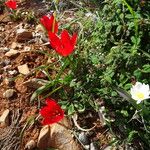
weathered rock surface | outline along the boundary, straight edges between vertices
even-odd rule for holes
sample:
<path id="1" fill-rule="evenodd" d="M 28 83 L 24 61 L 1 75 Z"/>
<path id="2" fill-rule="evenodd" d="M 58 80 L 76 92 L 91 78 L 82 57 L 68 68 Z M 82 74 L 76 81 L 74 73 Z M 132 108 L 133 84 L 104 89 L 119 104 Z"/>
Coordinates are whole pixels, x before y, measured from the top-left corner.
<path id="1" fill-rule="evenodd" d="M 27 64 L 22 65 L 18 66 L 18 70 L 19 72 L 20 73 L 24 75 L 28 75 L 26 74 L 30 73 L 29 69 Z"/>
<path id="2" fill-rule="evenodd" d="M 48 141 L 50 138 L 50 126 L 46 125 L 47 126 L 44 126 L 41 130 L 38 138 L 37 147 L 41 149 L 49 148 L 48 147 Z"/>
<path id="3" fill-rule="evenodd" d="M 33 36 L 32 32 L 29 31 L 25 29 L 18 29 L 17 32 L 16 40 L 17 42 L 21 42 L 32 39 L 33 37 Z"/>
<path id="4" fill-rule="evenodd" d="M 82 149 L 79 145 L 74 139 L 70 129 L 70 125 L 69 121 L 65 118 L 63 120 L 58 123 L 53 124 L 49 126 L 45 126 L 45 128 L 43 132 L 43 136 L 41 136 L 41 132 L 39 138 L 41 138 L 42 137 L 41 144 L 39 139 L 38 141 L 38 145 L 36 146 L 42 150 L 43 150 L 48 147 L 52 147 L 59 150 L 82 150 Z"/>
<path id="5" fill-rule="evenodd" d="M 15 55 L 18 54 L 18 51 L 13 49 L 9 49 L 11 50 L 7 52 L 6 51 L 5 56 L 10 57 Z"/>
<path id="6" fill-rule="evenodd" d="M 8 126 L 9 124 L 9 111 L 10 113 L 9 109 L 6 109 L 0 117 L 0 122 L 2 125 L 3 126 Z"/>
<path id="7" fill-rule="evenodd" d="M 90 150 L 99 150 L 97 146 L 95 146 L 97 145 L 92 142 L 90 145 Z"/>
<path id="8" fill-rule="evenodd" d="M 25 144 L 25 149 L 30 150 L 34 149 L 36 146 L 36 144 L 34 140 L 29 140 L 31 141 L 27 142 L 26 146 Z"/>
<path id="9" fill-rule="evenodd" d="M 81 132 L 79 135 L 79 139 L 82 143 L 84 145 L 89 145 L 90 143 L 90 142 L 85 133 L 86 132 Z"/>
<path id="10" fill-rule="evenodd" d="M 9 98 L 13 96 L 15 92 L 15 90 L 13 89 L 10 89 L 6 90 L 3 94 L 4 99 L 5 98 Z"/>
<path id="11" fill-rule="evenodd" d="M 17 48 L 17 43 L 15 42 L 14 41 L 11 45 L 12 50 L 13 49 Z"/>

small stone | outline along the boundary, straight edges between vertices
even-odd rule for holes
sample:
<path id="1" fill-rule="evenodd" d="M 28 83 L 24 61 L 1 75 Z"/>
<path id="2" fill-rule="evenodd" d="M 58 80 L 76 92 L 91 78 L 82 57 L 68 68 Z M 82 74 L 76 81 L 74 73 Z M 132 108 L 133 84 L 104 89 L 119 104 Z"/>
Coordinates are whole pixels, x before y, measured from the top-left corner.
<path id="1" fill-rule="evenodd" d="M 7 72 L 11 75 L 16 75 L 18 72 L 15 70 L 11 70 L 13 71 L 9 71 Z"/>
<path id="2" fill-rule="evenodd" d="M 90 142 L 85 133 L 83 132 L 82 131 L 79 135 L 79 139 L 83 145 L 89 145 L 90 143 Z"/>
<path id="3" fill-rule="evenodd" d="M 106 121 L 104 120 L 106 120 L 105 113 L 105 107 L 103 105 L 101 108 L 100 106 L 98 113 L 100 120 L 102 126 L 105 126 L 106 125 Z"/>
<path id="4" fill-rule="evenodd" d="M 24 51 L 30 51 L 31 49 L 31 47 L 25 46 L 24 49 Z"/>
<path id="5" fill-rule="evenodd" d="M 5 98 L 9 98 L 13 96 L 15 91 L 14 89 L 10 89 L 6 90 L 3 94 L 4 99 Z"/>
<path id="6" fill-rule="evenodd" d="M 0 66 L 4 67 L 5 66 L 10 65 L 11 61 L 7 59 L 5 59 L 0 62 Z"/>
<path id="7" fill-rule="evenodd" d="M 29 24 L 25 24 L 24 27 L 24 29 L 29 29 L 30 27 L 30 25 Z"/>
<path id="8" fill-rule="evenodd" d="M 107 146 L 107 147 L 103 149 L 105 150 L 113 150 L 113 147 L 111 146 Z"/>
<path id="9" fill-rule="evenodd" d="M 32 39 L 33 37 L 33 36 L 32 32 L 29 31 L 25 29 L 18 29 L 17 32 L 16 40 L 19 42 L 20 42 Z"/>
<path id="10" fill-rule="evenodd" d="M 17 43 L 15 42 L 13 42 L 11 46 L 12 50 L 13 49 L 17 48 Z"/>
<path id="11" fill-rule="evenodd" d="M 19 53 L 18 52 L 17 50 L 9 49 L 11 50 L 6 53 L 5 52 L 5 56 L 10 57 L 15 55 Z"/>
<path id="12" fill-rule="evenodd" d="M 4 78 L 4 84 L 8 86 L 9 86 L 13 85 L 14 81 L 13 82 L 13 78 Z"/>
<path id="13" fill-rule="evenodd" d="M 1 27 L 0 25 L 0 31 L 4 30 L 3 29 L 2 25 Z"/>
<path id="14" fill-rule="evenodd" d="M 6 109 L 0 117 L 0 121 L 1 125 L 6 126 L 10 125 L 9 124 L 9 111 L 10 113 L 9 109 Z"/>
<path id="15" fill-rule="evenodd" d="M 36 27 L 35 33 L 36 32 L 45 32 L 45 31 L 44 27 L 40 24 L 39 23 Z"/>
<path id="16" fill-rule="evenodd" d="M 22 77 L 18 77 L 17 79 L 16 77 L 15 84 L 15 88 L 18 92 L 22 93 L 26 93 L 27 91 L 27 87 L 23 84 L 24 82 L 24 78 Z"/>
<path id="17" fill-rule="evenodd" d="M 47 142 L 49 138 L 50 134 L 50 127 L 47 125 L 43 127 L 40 132 L 38 139 L 37 146 L 38 148 L 43 149 L 47 148 L 47 143 L 49 142 Z"/>
<path id="18" fill-rule="evenodd" d="M 29 140 L 31 141 L 27 142 L 26 146 L 25 144 L 25 149 L 30 150 L 34 149 L 36 146 L 36 144 L 34 140 Z"/>
<path id="19" fill-rule="evenodd" d="M 10 65 L 11 63 L 11 61 L 7 59 L 4 60 L 4 65 L 7 66 L 5 65 Z"/>
<path id="20" fill-rule="evenodd" d="M 90 150 L 99 150 L 99 149 L 96 144 L 92 142 L 90 145 Z"/>
<path id="21" fill-rule="evenodd" d="M 3 50 L 3 52 L 8 52 L 10 49 L 6 47 L 2 48 Z"/>
<path id="22" fill-rule="evenodd" d="M 22 65 L 18 66 L 18 69 L 19 73 L 20 73 L 24 75 L 26 75 L 30 73 L 29 69 L 27 64 Z"/>
<path id="23" fill-rule="evenodd" d="M 13 65 L 8 65 L 2 68 L 4 69 L 2 70 L 6 71 L 10 70 L 12 66 Z"/>

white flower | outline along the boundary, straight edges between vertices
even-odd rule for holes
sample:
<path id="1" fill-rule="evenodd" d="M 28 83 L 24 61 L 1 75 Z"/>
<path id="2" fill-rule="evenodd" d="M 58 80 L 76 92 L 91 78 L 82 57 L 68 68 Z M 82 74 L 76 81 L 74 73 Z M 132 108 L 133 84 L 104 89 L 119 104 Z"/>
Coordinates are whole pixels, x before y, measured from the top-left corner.
<path id="1" fill-rule="evenodd" d="M 149 99 L 150 97 L 150 88 L 148 84 L 147 85 L 143 83 L 143 84 L 139 82 L 136 82 L 136 84 L 132 86 L 130 93 L 131 93 L 132 99 L 136 100 L 137 102 L 138 105 L 142 100 Z"/>

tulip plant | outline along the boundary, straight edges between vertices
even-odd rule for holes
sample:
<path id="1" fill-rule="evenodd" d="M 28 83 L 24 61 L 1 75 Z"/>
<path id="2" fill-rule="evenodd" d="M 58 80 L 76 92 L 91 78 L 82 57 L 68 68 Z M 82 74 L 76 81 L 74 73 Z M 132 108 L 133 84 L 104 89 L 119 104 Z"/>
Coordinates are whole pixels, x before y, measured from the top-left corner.
<path id="1" fill-rule="evenodd" d="M 9 14 L 11 19 L 15 21 L 21 18 L 21 15 L 19 11 L 17 10 L 18 6 L 16 1 L 14 0 L 8 0 L 5 2 L 5 6 L 8 8 Z"/>
<path id="2" fill-rule="evenodd" d="M 63 81 L 64 82 L 61 76 L 65 69 L 70 66 L 73 70 L 77 69 L 74 67 L 76 66 L 72 60 L 74 59 L 73 53 L 75 49 L 75 46 L 77 42 L 77 33 L 73 33 L 73 36 L 69 35 L 69 32 L 65 29 L 64 29 L 60 32 L 60 36 L 58 33 L 59 29 L 58 22 L 54 14 L 47 14 L 49 15 L 45 15 L 40 19 L 40 23 L 42 24 L 46 31 L 46 33 L 49 38 L 51 48 L 58 54 L 61 59 L 62 64 L 58 73 L 53 81 L 51 81 L 44 86 L 35 91 L 32 96 L 31 99 L 32 100 L 37 96 L 43 92 L 47 90 L 51 87 L 55 87 L 52 92 L 45 96 L 47 97 L 58 90 L 62 87 L 63 87 Z M 45 125 L 55 123 L 61 120 L 64 116 L 64 112 L 56 101 L 50 98 L 49 97 L 46 101 L 47 106 L 43 107 L 40 111 L 40 115 L 44 117 L 43 124 Z M 61 84 L 62 84 L 62 86 L 61 86 L 57 88 L 57 84 L 58 85 Z"/>

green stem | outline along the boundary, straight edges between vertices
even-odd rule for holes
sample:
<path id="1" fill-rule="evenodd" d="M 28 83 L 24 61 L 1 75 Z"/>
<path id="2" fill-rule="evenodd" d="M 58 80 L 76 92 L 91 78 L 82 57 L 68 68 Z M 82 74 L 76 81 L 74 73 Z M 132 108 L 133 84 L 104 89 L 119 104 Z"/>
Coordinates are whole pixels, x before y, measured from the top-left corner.
<path id="1" fill-rule="evenodd" d="M 73 70 L 75 70 L 75 66 L 73 62 L 70 57 L 71 56 L 66 57 L 68 58 L 68 62 L 69 61 L 71 66 Z"/>
<path id="2" fill-rule="evenodd" d="M 55 82 L 57 82 L 64 71 L 65 69 L 68 65 L 67 56 L 65 59 L 64 65 L 62 66 L 55 79 Z"/>
<path id="3" fill-rule="evenodd" d="M 56 11 L 58 12 L 58 6 L 59 0 L 54 0 L 54 3 Z"/>
<path id="4" fill-rule="evenodd" d="M 60 86 L 54 89 L 54 90 L 43 97 L 42 99 L 44 99 L 48 97 L 63 87 L 64 86 Z"/>

